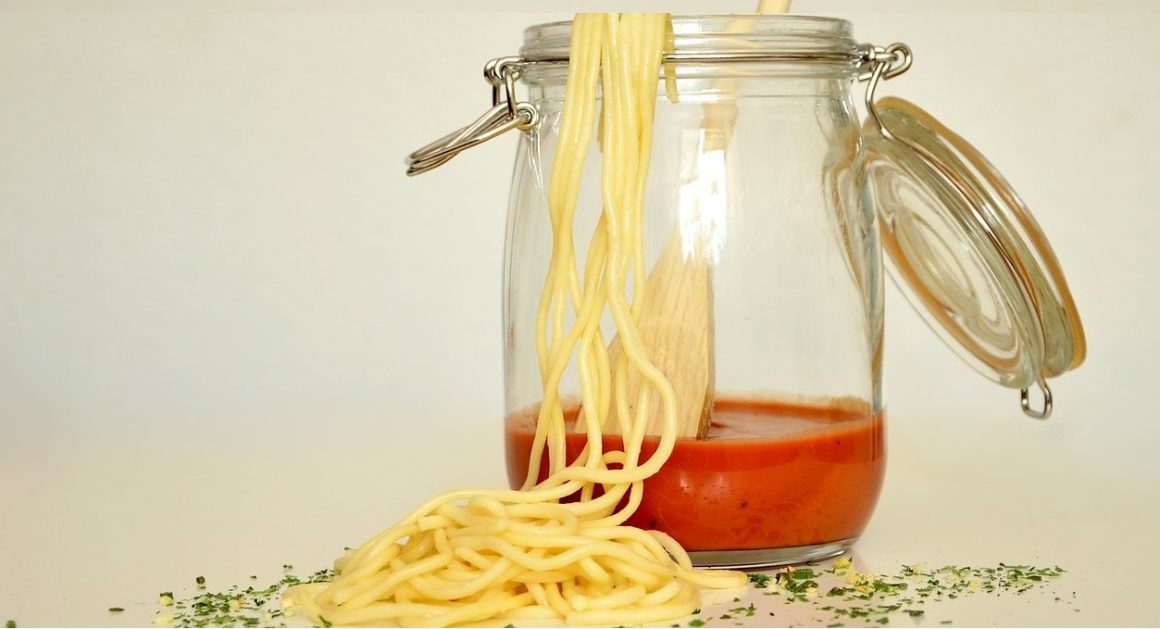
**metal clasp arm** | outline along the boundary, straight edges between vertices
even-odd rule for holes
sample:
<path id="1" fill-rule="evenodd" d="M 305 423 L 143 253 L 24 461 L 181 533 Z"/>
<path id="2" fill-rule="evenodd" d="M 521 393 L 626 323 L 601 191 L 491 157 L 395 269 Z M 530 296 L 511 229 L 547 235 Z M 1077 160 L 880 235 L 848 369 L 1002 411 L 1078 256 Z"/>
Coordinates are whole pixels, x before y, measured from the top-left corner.
<path id="1" fill-rule="evenodd" d="M 534 106 L 527 102 L 516 101 L 515 83 L 519 75 L 517 65 L 519 58 L 505 57 L 489 61 L 484 67 L 484 77 L 492 87 L 492 107 L 472 123 L 437 140 L 411 153 L 406 159 L 407 175 L 411 176 L 429 171 L 445 163 L 461 152 L 514 129 L 526 130 L 531 128 L 538 122 L 538 114 Z"/>
<path id="2" fill-rule="evenodd" d="M 407 175 L 411 176 L 429 171 L 445 163 L 461 152 L 514 129 L 526 130 L 535 125 L 538 116 L 535 109 L 530 103 L 521 102 L 514 104 L 515 117 L 511 117 L 510 109 L 507 103 L 501 103 L 493 107 L 471 124 L 447 135 L 411 153 L 406 159 Z"/>
<path id="3" fill-rule="evenodd" d="M 1020 389 L 1021 407 L 1025 414 L 1033 418 L 1043 420 L 1048 419 L 1051 415 L 1053 408 L 1053 396 L 1051 390 L 1044 379 L 1041 375 L 1036 381 L 1042 393 L 1043 401 L 1043 406 L 1041 410 L 1031 408 L 1029 389 L 1025 388 Z"/>
<path id="4" fill-rule="evenodd" d="M 880 81 L 886 79 L 891 79 L 904 73 L 911 67 L 913 56 L 911 49 L 905 43 L 895 43 L 885 48 L 875 46 L 868 44 L 861 47 L 862 69 L 859 80 L 868 80 L 865 95 L 865 102 L 868 113 L 880 132 L 886 137 L 890 137 L 889 132 L 882 123 L 874 101 L 875 92 Z"/>

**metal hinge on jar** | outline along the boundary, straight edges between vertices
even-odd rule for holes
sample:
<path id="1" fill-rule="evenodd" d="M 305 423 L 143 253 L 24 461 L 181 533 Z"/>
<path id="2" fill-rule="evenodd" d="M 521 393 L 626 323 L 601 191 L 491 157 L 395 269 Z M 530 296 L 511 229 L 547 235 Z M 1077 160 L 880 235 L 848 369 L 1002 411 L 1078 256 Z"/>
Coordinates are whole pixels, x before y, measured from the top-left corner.
<path id="1" fill-rule="evenodd" d="M 406 159 L 407 175 L 411 176 L 429 171 L 445 163 L 461 152 L 514 129 L 527 130 L 533 128 L 539 120 L 538 112 L 531 103 L 516 100 L 515 84 L 520 75 L 519 66 L 524 63 L 520 57 L 502 57 L 489 61 L 484 67 L 484 78 L 492 86 L 492 107 L 474 122 L 435 141 L 411 153 Z"/>

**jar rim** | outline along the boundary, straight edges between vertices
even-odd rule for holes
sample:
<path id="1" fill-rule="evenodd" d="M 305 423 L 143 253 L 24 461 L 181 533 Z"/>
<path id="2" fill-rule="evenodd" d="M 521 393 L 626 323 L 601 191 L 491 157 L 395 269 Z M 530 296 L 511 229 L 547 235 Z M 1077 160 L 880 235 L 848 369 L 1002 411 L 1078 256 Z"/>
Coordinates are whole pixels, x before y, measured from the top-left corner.
<path id="1" fill-rule="evenodd" d="M 772 51 L 802 55 L 805 62 L 811 54 L 858 57 L 858 42 L 853 38 L 853 23 L 840 18 L 800 15 L 774 14 L 722 14 L 718 15 L 673 15 L 674 53 L 689 57 L 740 55 Z M 520 54 L 527 61 L 568 59 L 572 22 L 568 20 L 537 24 L 526 28 Z"/>

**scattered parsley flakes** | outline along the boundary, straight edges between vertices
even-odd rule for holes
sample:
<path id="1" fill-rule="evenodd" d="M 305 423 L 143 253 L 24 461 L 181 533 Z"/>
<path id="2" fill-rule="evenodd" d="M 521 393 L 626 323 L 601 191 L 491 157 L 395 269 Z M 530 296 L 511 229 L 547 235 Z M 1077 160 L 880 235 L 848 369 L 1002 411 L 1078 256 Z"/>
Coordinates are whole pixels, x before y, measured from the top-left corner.
<path id="1" fill-rule="evenodd" d="M 1066 572 L 1059 566 L 1042 567 L 1001 563 L 992 567 L 948 565 L 937 569 L 928 569 L 921 563 L 903 566 L 893 575 L 857 571 L 849 557 L 839 557 L 827 568 L 820 566 L 790 566 L 771 574 L 750 573 L 747 578 L 754 589 L 771 588 L 763 596 L 785 595 L 784 604 L 804 603 L 812 605 L 816 611 L 829 615 L 815 617 L 814 622 L 839 627 L 852 620 L 855 625 L 888 625 L 892 617 L 904 615 L 916 621 L 923 619 L 926 613 L 922 606 L 929 601 L 937 602 L 982 594 L 1023 594 L 1029 591 L 1048 587 L 1050 582 Z M 748 608 L 736 607 L 720 617 L 726 620 L 754 614 Z M 939 624 L 950 625 L 953 621 L 943 620 Z"/>
<path id="2" fill-rule="evenodd" d="M 791 571 L 790 574 L 793 579 L 812 579 L 818 575 L 809 567 L 796 569 Z"/>
<path id="3" fill-rule="evenodd" d="M 197 592 L 186 599 L 176 600 L 172 592 L 159 593 L 158 602 L 161 608 L 154 620 L 154 624 L 181 627 L 234 627 L 285 626 L 284 619 L 294 614 L 294 609 L 283 609 L 281 605 L 281 594 L 286 587 L 303 583 L 330 582 L 334 576 L 334 570 L 325 569 L 301 578 L 287 571 L 279 580 L 264 588 L 253 585 L 244 586 L 232 586 L 221 592 L 206 591 L 204 576 L 196 578 Z M 256 575 L 251 575 L 251 580 L 256 580 Z"/>
<path id="4" fill-rule="evenodd" d="M 999 563 L 997 567 L 945 566 L 936 570 L 928 570 L 921 564 L 903 565 L 895 576 L 858 572 L 849 558 L 840 556 L 829 569 L 820 567 L 788 567 L 771 574 L 751 573 L 746 576 L 754 589 L 769 589 L 764 596 L 786 595 L 785 604 L 806 603 L 829 615 L 829 620 L 819 616 L 815 621 L 831 627 L 844 627 L 851 619 L 855 625 L 875 624 L 888 625 L 892 616 L 904 615 L 919 621 L 925 614 L 921 606 L 928 601 L 939 601 L 980 594 L 1022 593 L 1047 587 L 1051 581 L 1066 572 L 1060 566 L 1042 567 Z M 274 625 L 295 614 L 293 609 L 280 609 L 280 595 L 285 588 L 304 583 L 330 582 L 334 577 L 334 570 L 320 570 L 302 579 L 292 573 L 293 565 L 283 564 L 283 578 L 265 588 L 233 586 L 223 593 L 204 592 L 206 580 L 202 575 L 195 579 L 200 593 L 186 600 L 176 601 L 171 591 L 159 594 L 159 605 L 173 608 L 173 613 L 160 611 L 154 622 L 184 627 L 231 626 L 257 627 Z M 757 609 L 752 602 L 745 607 L 735 607 L 720 615 L 720 621 L 755 616 Z M 688 620 L 688 627 L 699 628 L 707 624 L 702 618 Z M 320 616 L 319 621 L 323 628 L 333 627 L 330 620 Z M 940 620 L 939 625 L 952 625 L 952 620 Z M 108 609 L 113 613 L 125 611 L 118 607 Z M 15 620 L 6 624 L 8 629 L 16 627 Z M 741 603 L 741 597 L 734 597 L 734 603 Z"/>
<path id="5" fill-rule="evenodd" d="M 750 573 L 747 575 L 750 583 L 755 589 L 763 589 L 767 588 L 771 578 L 769 575 L 761 573 Z"/>

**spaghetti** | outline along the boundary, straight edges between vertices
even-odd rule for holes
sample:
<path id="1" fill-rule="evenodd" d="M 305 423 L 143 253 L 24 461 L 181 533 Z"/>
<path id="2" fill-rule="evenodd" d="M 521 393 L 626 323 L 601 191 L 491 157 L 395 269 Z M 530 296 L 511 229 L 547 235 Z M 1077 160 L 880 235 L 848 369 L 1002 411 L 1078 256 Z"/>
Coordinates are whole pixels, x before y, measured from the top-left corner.
<path id="1" fill-rule="evenodd" d="M 539 310 L 536 337 L 544 391 L 525 486 L 520 490 L 456 490 L 431 499 L 393 526 L 336 561 L 334 582 L 295 586 L 286 592 L 284 605 L 300 610 L 318 625 L 341 625 L 392 622 L 405 626 L 445 626 L 484 622 L 555 621 L 589 625 L 654 622 L 688 615 L 700 606 L 699 587 L 720 588 L 745 586 L 744 573 L 694 569 L 686 552 L 667 534 L 622 525 L 640 504 L 644 480 L 657 472 L 672 451 L 678 430 L 673 386 L 648 359 L 636 325 L 646 305 L 643 290 L 628 292 L 629 277 L 635 287 L 644 285 L 643 210 L 658 78 L 670 24 L 666 14 L 583 14 L 573 20 L 567 87 L 548 196 L 553 248 Z M 602 210 L 581 270 L 577 265 L 572 228 L 585 156 L 594 134 L 598 92 L 601 96 Z M 567 425 L 558 386 L 573 358 L 579 373 L 587 445 L 572 465 L 565 458 Z M 651 406 L 659 405 L 663 429 L 657 451 L 645 461 L 639 460 Z M 623 451 L 602 451 L 602 426 L 614 408 L 625 444 Z M 622 350 L 611 360 L 599 324 L 604 312 L 611 313 Z M 543 455 L 548 457 L 549 477 L 537 484 Z M 641 384 L 628 391 L 627 374 L 630 370 Z M 561 501 L 578 494 L 578 502 Z"/>

